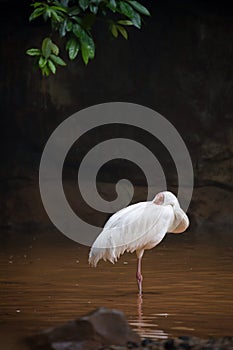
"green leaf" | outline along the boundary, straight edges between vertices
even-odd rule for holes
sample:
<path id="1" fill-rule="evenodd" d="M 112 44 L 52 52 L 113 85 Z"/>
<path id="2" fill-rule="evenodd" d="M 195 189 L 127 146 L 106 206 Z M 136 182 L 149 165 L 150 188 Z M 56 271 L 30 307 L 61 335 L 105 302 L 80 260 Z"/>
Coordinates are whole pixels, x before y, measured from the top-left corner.
<path id="1" fill-rule="evenodd" d="M 128 38 L 128 34 L 125 28 L 119 25 L 117 25 L 117 28 L 122 35 L 127 41 Z"/>
<path id="2" fill-rule="evenodd" d="M 120 12 L 126 16 L 130 18 L 133 18 L 135 14 L 135 11 L 133 9 L 128 3 L 120 1 L 119 4 Z"/>
<path id="3" fill-rule="evenodd" d="M 41 6 L 45 5 L 41 2 L 34 2 L 36 3 L 31 3 L 33 4 L 29 5 L 35 8 Z"/>
<path id="4" fill-rule="evenodd" d="M 112 12 L 115 12 L 117 7 L 116 1 L 114 0 L 109 0 L 108 4 L 107 5 L 108 8 L 112 10 Z"/>
<path id="5" fill-rule="evenodd" d="M 50 7 L 51 9 L 58 12 L 62 12 L 67 13 L 67 9 L 63 7 L 59 6 L 54 6 L 54 5 Z"/>
<path id="6" fill-rule="evenodd" d="M 92 38 L 79 24 L 75 24 L 73 27 L 73 32 L 76 37 L 80 40 L 81 44 L 81 50 L 84 62 L 87 64 L 89 58 L 94 58 L 95 52 L 95 46 L 94 42 Z"/>
<path id="7" fill-rule="evenodd" d="M 40 16 L 44 14 L 45 10 L 45 8 L 36 8 L 32 13 L 29 18 L 29 21 L 31 21 Z"/>
<path id="8" fill-rule="evenodd" d="M 117 26 L 114 24 L 112 24 L 111 27 L 111 31 L 112 35 L 116 38 L 118 37 L 118 33 Z"/>
<path id="9" fill-rule="evenodd" d="M 32 49 L 28 49 L 26 52 L 27 55 L 33 56 L 37 56 L 41 55 L 41 50 L 34 48 L 30 48 Z"/>
<path id="10" fill-rule="evenodd" d="M 50 60 L 48 60 L 48 66 L 52 73 L 55 74 L 56 72 L 56 67 L 54 63 Z"/>
<path id="11" fill-rule="evenodd" d="M 44 17 L 46 21 L 48 19 L 46 18 L 51 18 L 51 9 L 47 6 L 46 10 L 45 8 Z"/>
<path id="12" fill-rule="evenodd" d="M 51 52 L 56 55 L 60 54 L 59 53 L 59 47 L 55 44 L 52 42 L 51 43 Z"/>
<path id="13" fill-rule="evenodd" d="M 135 9 L 142 14 L 148 16 L 150 16 L 150 13 L 147 8 L 140 4 L 139 2 L 131 0 L 127 0 L 128 3 Z"/>
<path id="14" fill-rule="evenodd" d="M 50 56 L 52 48 L 52 42 L 50 38 L 45 38 L 42 43 L 42 48 L 41 48 L 43 56 L 47 59 Z"/>
<path id="15" fill-rule="evenodd" d="M 67 19 L 67 23 L 66 28 L 67 32 L 70 32 L 72 30 L 73 24 L 71 20 Z"/>
<path id="16" fill-rule="evenodd" d="M 81 18 L 77 16 L 73 16 L 72 18 L 76 23 L 81 25 L 82 23 L 82 19 Z"/>
<path id="17" fill-rule="evenodd" d="M 41 55 L 38 63 L 40 68 L 43 68 L 47 63 L 47 59 L 44 57 L 42 56 Z"/>
<path id="18" fill-rule="evenodd" d="M 52 31 L 57 30 L 62 37 L 70 37 L 66 45 L 66 50 L 70 60 L 76 59 L 80 49 L 84 63 L 87 65 L 90 59 L 93 59 L 95 55 L 95 44 L 90 32 L 96 19 L 97 12 L 101 16 L 108 15 L 110 10 L 117 13 L 117 16 L 123 18 L 114 23 L 111 19 L 112 14 L 107 21 L 110 25 L 109 29 L 114 37 L 121 35 L 126 39 L 128 38 L 128 33 L 125 26 L 133 25 L 139 29 L 141 26 L 141 15 L 151 16 L 149 10 L 138 1 L 134 0 L 44 0 L 46 1 L 31 0 L 35 2 L 30 6 L 33 6 L 33 11 L 29 18 L 30 21 L 40 16 L 51 19 L 50 27 Z M 25 52 L 31 56 L 38 56 L 37 61 L 43 75 L 48 76 L 51 72 L 55 75 L 57 66 L 65 66 L 66 64 L 63 59 L 59 56 L 59 47 L 53 43 L 51 39 L 47 36 L 42 43 L 41 50 L 35 48 L 29 49 Z"/>
<path id="19" fill-rule="evenodd" d="M 74 35 L 80 39 L 81 40 L 86 36 L 86 32 L 85 31 L 81 26 L 80 24 L 74 24 L 73 27 L 73 31 Z"/>
<path id="20" fill-rule="evenodd" d="M 120 1 L 119 4 L 120 12 L 126 16 L 129 17 L 132 22 L 134 26 L 140 29 L 141 27 L 141 18 L 140 16 L 128 3 Z"/>
<path id="21" fill-rule="evenodd" d="M 53 54 L 52 55 L 51 53 L 50 58 L 55 64 L 62 66 L 66 66 L 66 64 L 63 59 L 60 58 L 60 57 Z"/>
<path id="22" fill-rule="evenodd" d="M 95 45 L 93 39 L 89 36 L 88 35 L 84 38 L 86 39 L 81 42 L 81 51 L 83 60 L 85 64 L 87 64 L 89 60 L 89 59 L 93 59 L 95 54 Z"/>
<path id="23" fill-rule="evenodd" d="M 57 22 L 61 22 L 63 19 L 63 17 L 59 15 L 56 11 L 51 8 L 50 12 L 51 10 L 51 16 L 53 20 Z"/>
<path id="24" fill-rule="evenodd" d="M 88 8 L 89 4 L 89 0 L 79 0 L 79 4 L 82 10 L 84 11 Z"/>
<path id="25" fill-rule="evenodd" d="M 89 51 L 87 47 L 88 46 L 82 45 L 81 46 L 81 51 L 83 60 L 86 66 L 88 64 L 89 58 Z"/>
<path id="26" fill-rule="evenodd" d="M 67 20 L 66 18 L 60 25 L 59 28 L 59 33 L 61 37 L 64 37 L 66 34 Z"/>
<path id="27" fill-rule="evenodd" d="M 46 22 L 49 17 L 48 16 L 47 12 L 44 12 L 43 14 L 43 18 L 45 22 Z"/>
<path id="28" fill-rule="evenodd" d="M 129 26 L 133 25 L 132 21 L 128 20 L 120 20 L 116 22 L 123 25 L 125 25 Z"/>
<path id="29" fill-rule="evenodd" d="M 73 8 L 69 10 L 68 14 L 71 16 L 75 16 L 79 14 L 80 13 L 80 9 L 76 6 L 73 7 Z"/>
<path id="30" fill-rule="evenodd" d="M 88 34 L 85 39 L 86 40 L 82 42 L 82 45 L 86 45 L 87 49 L 88 47 L 89 53 L 89 58 L 92 59 L 94 58 L 95 54 L 95 45 L 93 40 L 92 37 L 91 38 Z"/>
<path id="31" fill-rule="evenodd" d="M 67 43 L 66 45 L 66 49 L 68 52 L 68 53 L 70 60 L 74 60 L 76 57 L 79 51 L 80 47 L 78 40 L 75 38 L 70 38 Z"/>
<path id="32" fill-rule="evenodd" d="M 90 8 L 91 13 L 96 14 L 97 14 L 98 10 L 98 6 L 94 4 L 90 4 L 89 8 Z"/>
<path id="33" fill-rule="evenodd" d="M 49 76 L 50 75 L 50 71 L 47 65 L 47 63 L 45 66 L 41 68 L 42 75 L 45 76 Z"/>
<path id="34" fill-rule="evenodd" d="M 135 11 L 133 18 L 132 16 L 131 20 L 134 26 L 138 28 L 139 30 L 141 27 L 141 16 L 137 13 Z"/>

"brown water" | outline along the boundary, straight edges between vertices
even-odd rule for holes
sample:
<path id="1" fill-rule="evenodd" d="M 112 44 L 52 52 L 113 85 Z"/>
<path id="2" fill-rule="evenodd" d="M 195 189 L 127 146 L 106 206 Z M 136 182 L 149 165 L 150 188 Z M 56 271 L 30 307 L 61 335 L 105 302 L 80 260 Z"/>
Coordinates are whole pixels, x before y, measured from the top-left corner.
<path id="1" fill-rule="evenodd" d="M 80 246 L 76 243 L 69 240 L 60 234 L 31 234 L 23 237 L 19 234 L 1 241 L 0 260 L 0 283 L 1 287 L 0 312 L 1 343 L 7 343 L 5 348 L 16 349 L 15 341 L 19 338 L 48 327 L 54 326 L 87 313 L 100 306 L 120 309 L 124 311 L 132 327 L 140 333 L 142 337 L 164 338 L 186 334 L 204 337 L 229 335 L 233 335 L 233 239 L 229 239 L 230 233 L 222 240 L 223 235 L 215 238 L 203 234 L 196 238 L 189 232 L 182 235 L 170 235 L 158 246 L 152 250 L 145 253 L 143 260 L 144 292 L 142 300 L 138 299 L 135 278 L 136 259 L 134 254 L 124 254 L 116 265 L 101 262 L 96 269 L 87 265 L 88 248 Z"/>

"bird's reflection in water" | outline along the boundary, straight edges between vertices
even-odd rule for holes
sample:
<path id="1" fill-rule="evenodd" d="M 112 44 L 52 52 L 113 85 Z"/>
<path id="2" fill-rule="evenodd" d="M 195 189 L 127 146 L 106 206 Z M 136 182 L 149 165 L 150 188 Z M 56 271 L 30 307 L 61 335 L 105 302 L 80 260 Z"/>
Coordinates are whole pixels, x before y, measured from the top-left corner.
<path id="1" fill-rule="evenodd" d="M 138 295 L 137 303 L 138 315 L 138 332 L 141 333 L 141 329 L 143 320 L 143 311 L 142 306 L 143 300 L 142 295 Z"/>
<path id="2" fill-rule="evenodd" d="M 157 330 L 158 325 L 155 321 L 155 317 L 152 323 L 148 322 L 149 317 L 143 316 L 143 299 L 142 295 L 138 295 L 137 302 L 137 306 L 138 316 L 137 320 L 134 321 L 136 322 L 131 322 L 131 324 L 138 333 L 139 333 L 142 338 L 146 338 L 148 337 L 154 339 L 166 339 L 168 338 L 168 334 L 162 330 L 158 329 Z"/>

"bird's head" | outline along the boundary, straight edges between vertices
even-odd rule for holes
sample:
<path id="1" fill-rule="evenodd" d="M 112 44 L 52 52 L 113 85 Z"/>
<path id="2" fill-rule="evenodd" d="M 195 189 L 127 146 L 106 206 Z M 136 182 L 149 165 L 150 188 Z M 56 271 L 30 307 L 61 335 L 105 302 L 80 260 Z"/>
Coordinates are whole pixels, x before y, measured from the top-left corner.
<path id="1" fill-rule="evenodd" d="M 164 196 L 163 192 L 161 192 L 157 194 L 153 200 L 154 203 L 158 205 L 163 205 L 164 203 Z"/>
<path id="2" fill-rule="evenodd" d="M 158 193 L 153 200 L 154 203 L 158 205 L 170 205 L 175 206 L 179 205 L 178 201 L 175 195 L 171 192 L 167 191 L 163 191 L 163 192 Z"/>

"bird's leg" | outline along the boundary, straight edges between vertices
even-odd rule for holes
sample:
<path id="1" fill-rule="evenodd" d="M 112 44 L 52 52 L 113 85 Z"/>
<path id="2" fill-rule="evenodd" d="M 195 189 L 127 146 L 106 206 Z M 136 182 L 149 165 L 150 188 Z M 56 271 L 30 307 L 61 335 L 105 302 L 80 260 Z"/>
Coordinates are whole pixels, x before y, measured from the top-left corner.
<path id="1" fill-rule="evenodd" d="M 142 258 L 144 251 L 139 251 L 141 252 L 137 252 L 137 269 L 136 276 L 138 287 L 139 292 L 139 296 L 143 295 L 142 294 L 142 283 L 143 277 L 141 273 L 141 264 Z"/>

